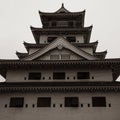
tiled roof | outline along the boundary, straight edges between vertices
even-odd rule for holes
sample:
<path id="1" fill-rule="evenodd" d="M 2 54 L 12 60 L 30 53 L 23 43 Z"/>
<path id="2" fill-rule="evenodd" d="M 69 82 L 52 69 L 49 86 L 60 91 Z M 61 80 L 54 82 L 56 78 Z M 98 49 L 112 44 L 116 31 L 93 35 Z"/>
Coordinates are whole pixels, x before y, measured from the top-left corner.
<path id="1" fill-rule="evenodd" d="M 92 26 L 88 27 L 80 28 L 58 28 L 60 29 L 56 28 L 36 28 L 31 26 L 31 30 L 35 39 L 36 43 L 38 43 L 40 35 L 44 35 L 45 33 L 45 35 L 54 34 L 61 35 L 61 34 L 65 35 L 66 34 L 83 34 L 85 37 L 85 43 L 89 43 L 90 38 L 92 29 Z"/>
<path id="2" fill-rule="evenodd" d="M 19 92 L 18 93 L 20 92 L 25 93 L 33 92 L 31 93 L 50 92 L 62 92 L 60 93 L 66 92 L 64 93 L 71 92 L 79 92 L 77 93 L 84 92 L 105 92 L 103 93 L 110 92 L 120 92 L 120 83 L 118 82 L 21 82 L 13 83 L 9 83 L 5 82 L 7 83 L 1 83 L 0 86 L 0 93 L 12 93 L 17 92 L 15 93 Z"/>

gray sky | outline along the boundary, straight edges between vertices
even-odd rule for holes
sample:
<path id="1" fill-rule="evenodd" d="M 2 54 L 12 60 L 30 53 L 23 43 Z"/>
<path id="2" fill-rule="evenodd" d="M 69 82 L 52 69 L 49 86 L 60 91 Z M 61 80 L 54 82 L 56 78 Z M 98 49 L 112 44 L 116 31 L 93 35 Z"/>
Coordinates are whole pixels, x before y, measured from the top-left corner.
<path id="1" fill-rule="evenodd" d="M 116 58 L 120 57 L 120 0 L 0 0 L 0 42 L 1 40 L 0 47 L 0 59 L 16 59 L 17 57 L 15 54 L 16 51 L 22 52 L 26 52 L 26 49 L 24 48 L 23 41 L 30 42 L 35 42 L 31 32 L 30 29 L 30 25 L 34 26 L 35 27 L 41 27 L 41 23 L 40 18 L 38 12 L 38 10 L 46 12 L 54 12 L 61 7 L 62 2 L 69 11 L 74 12 L 86 10 L 85 22 L 85 26 L 88 26 L 93 25 L 93 29 L 91 38 L 91 42 L 98 40 L 99 44 L 98 45 L 97 51 L 102 51 L 106 50 L 108 51 L 107 58 Z"/>

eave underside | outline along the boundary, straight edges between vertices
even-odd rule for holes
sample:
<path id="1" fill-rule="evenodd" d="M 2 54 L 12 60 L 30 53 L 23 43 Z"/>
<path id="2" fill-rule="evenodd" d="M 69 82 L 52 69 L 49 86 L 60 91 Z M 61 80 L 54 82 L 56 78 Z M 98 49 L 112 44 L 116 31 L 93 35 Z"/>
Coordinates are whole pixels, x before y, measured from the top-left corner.
<path id="1" fill-rule="evenodd" d="M 36 61 L 20 60 L 0 60 L 0 72 L 3 77 L 7 77 L 4 75 L 6 75 L 6 71 L 10 69 L 40 69 L 38 70 L 43 69 L 59 69 L 57 68 L 62 69 L 70 69 L 83 67 L 89 68 L 87 67 L 92 68 L 97 68 L 101 69 L 108 68 L 112 70 L 113 74 L 113 81 L 114 81 L 119 77 L 120 73 L 120 59 L 106 59 L 102 60 L 85 60 L 81 61 L 75 60 L 68 61 L 70 60 L 43 60 L 45 61 L 40 60 Z"/>
<path id="2" fill-rule="evenodd" d="M 73 92 L 77 93 L 84 92 L 90 92 L 88 93 L 95 92 L 102 92 L 106 93 L 111 92 L 117 93 L 115 92 L 120 92 L 120 83 L 118 82 L 36 82 L 38 83 L 32 82 L 27 83 L 29 82 L 20 82 L 18 83 L 1 83 L 0 86 L 0 93 L 17 93 L 15 92 L 22 93 L 39 93 L 43 92 L 58 93 L 58 92 L 62 93 Z"/>

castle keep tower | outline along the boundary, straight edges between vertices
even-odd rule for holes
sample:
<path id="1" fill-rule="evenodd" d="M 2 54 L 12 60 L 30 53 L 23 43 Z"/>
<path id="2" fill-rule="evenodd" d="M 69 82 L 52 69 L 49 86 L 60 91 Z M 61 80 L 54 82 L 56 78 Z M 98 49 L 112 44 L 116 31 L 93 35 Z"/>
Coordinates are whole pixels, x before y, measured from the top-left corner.
<path id="1" fill-rule="evenodd" d="M 31 27 L 31 28 L 36 44 L 23 42 L 28 53 L 22 53 L 18 52 L 16 53 L 19 59 L 15 60 L 4 60 L 0 59 L 0 74 L 7 80 L 0 84 L 0 120 L 66 120 L 119 120 L 120 118 L 119 114 L 120 108 L 120 83 L 116 81 L 120 73 L 120 58 L 114 59 L 106 59 L 105 57 L 107 52 L 96 52 L 98 41 L 90 43 L 90 39 L 92 28 L 92 26 L 84 27 L 84 23 L 85 11 L 79 12 L 70 12 L 62 5 L 60 9 L 53 13 L 49 13 L 39 12 L 42 23 L 42 28 Z"/>

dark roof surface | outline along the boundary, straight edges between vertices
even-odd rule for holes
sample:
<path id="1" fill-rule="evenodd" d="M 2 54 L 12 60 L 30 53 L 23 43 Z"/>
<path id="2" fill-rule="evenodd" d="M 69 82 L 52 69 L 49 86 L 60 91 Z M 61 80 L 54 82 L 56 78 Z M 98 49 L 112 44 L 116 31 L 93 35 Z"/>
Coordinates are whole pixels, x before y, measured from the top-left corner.
<path id="1" fill-rule="evenodd" d="M 84 92 L 93 92 L 91 93 L 98 92 L 102 92 L 106 93 L 111 92 L 117 93 L 120 92 L 120 83 L 118 82 L 21 82 L 13 83 L 9 83 L 5 82 L 7 83 L 1 83 L 0 86 L 0 93 L 40 93 L 47 92 L 52 93 L 57 92 L 58 94 L 58 92 L 62 93 L 73 92 L 77 93 Z"/>
<path id="2" fill-rule="evenodd" d="M 64 35 L 68 34 L 66 35 L 71 34 L 83 34 L 85 38 L 85 43 L 89 43 L 92 29 L 93 26 L 86 27 L 82 28 L 36 28 L 31 26 L 31 30 L 35 39 L 36 43 L 39 43 L 39 39 L 40 35 L 45 35 L 43 34 L 48 35 L 53 34 L 58 35 L 62 35 L 60 34 Z"/>
<path id="3" fill-rule="evenodd" d="M 27 81 L 29 82 L 6 82 L 0 83 L 0 87 L 15 87 L 13 86 L 18 87 L 36 87 L 34 86 L 39 87 L 44 86 L 42 87 L 49 86 L 120 86 L 120 82 L 77 82 L 79 81 L 72 82 L 74 81 L 70 82 L 71 81 L 67 82 L 69 81 L 65 82 L 62 81 L 58 82 L 59 81 L 55 82 L 56 81 L 48 82 L 31 82 Z"/>

